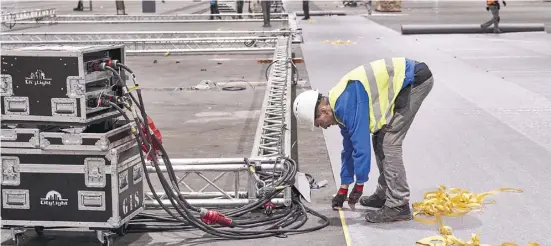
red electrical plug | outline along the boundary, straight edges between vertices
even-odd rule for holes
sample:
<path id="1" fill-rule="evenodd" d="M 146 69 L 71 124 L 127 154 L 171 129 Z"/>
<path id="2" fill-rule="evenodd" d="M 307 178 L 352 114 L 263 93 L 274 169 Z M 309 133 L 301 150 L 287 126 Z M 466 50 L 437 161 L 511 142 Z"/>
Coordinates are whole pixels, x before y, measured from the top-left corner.
<path id="1" fill-rule="evenodd" d="M 160 130 L 157 129 L 152 119 L 151 119 L 148 115 L 147 120 L 148 127 L 152 136 L 156 138 L 159 142 L 159 144 L 162 144 L 162 136 Z M 149 161 L 152 159 L 153 155 L 156 155 L 160 148 L 158 144 L 154 141 L 150 141 L 152 142 L 152 150 L 147 157 Z M 147 153 L 147 149 L 145 143 L 142 142 L 142 148 L 143 152 Z M 144 127 L 142 127 L 142 131 L 145 137 L 149 140 L 152 140 L 147 137 L 147 133 Z"/>
<path id="2" fill-rule="evenodd" d="M 232 219 L 228 218 L 222 214 L 217 211 L 211 210 L 209 210 L 202 208 L 200 212 L 201 220 L 203 222 L 208 225 L 217 224 L 228 227 L 234 227 L 234 225 Z"/>
<path id="3" fill-rule="evenodd" d="M 265 214 L 267 215 L 271 215 L 273 212 L 273 208 L 274 210 L 275 206 L 271 201 L 269 201 L 264 204 Z"/>

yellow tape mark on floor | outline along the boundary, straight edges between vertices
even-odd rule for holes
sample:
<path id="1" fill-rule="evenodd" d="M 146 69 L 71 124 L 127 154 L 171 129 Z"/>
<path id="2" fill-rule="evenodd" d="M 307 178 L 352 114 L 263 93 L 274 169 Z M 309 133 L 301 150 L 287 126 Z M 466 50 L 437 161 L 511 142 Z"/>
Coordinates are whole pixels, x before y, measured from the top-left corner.
<path id="1" fill-rule="evenodd" d="M 341 45 L 345 45 L 358 44 L 355 42 L 353 42 L 349 40 L 345 41 L 341 40 L 329 41 L 331 40 L 326 40 L 322 42 L 325 44 Z"/>
<path id="2" fill-rule="evenodd" d="M 345 217 L 344 215 L 344 211 L 342 209 L 338 209 L 339 213 L 343 230 L 344 236 L 345 236 L 346 246 L 351 246 L 350 236 L 348 230 Z"/>

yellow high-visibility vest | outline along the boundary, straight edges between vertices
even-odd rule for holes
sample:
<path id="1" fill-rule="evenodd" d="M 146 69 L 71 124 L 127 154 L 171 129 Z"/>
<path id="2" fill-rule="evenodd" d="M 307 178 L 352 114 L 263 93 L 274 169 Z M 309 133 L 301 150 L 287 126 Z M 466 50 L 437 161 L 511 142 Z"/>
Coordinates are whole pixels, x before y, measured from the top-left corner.
<path id="1" fill-rule="evenodd" d="M 405 57 L 398 57 L 396 58 L 382 59 L 374 61 L 368 64 L 359 66 L 342 77 L 338 84 L 331 89 L 328 94 L 330 105 L 334 112 L 337 100 L 344 91 L 349 82 L 354 81 L 360 81 L 363 85 L 369 97 L 369 114 L 370 124 L 369 126 L 371 134 L 376 132 L 389 122 L 394 113 L 394 103 L 403 85 L 405 77 L 406 61 Z M 335 116 L 338 123 L 346 127 L 342 121 Z"/>

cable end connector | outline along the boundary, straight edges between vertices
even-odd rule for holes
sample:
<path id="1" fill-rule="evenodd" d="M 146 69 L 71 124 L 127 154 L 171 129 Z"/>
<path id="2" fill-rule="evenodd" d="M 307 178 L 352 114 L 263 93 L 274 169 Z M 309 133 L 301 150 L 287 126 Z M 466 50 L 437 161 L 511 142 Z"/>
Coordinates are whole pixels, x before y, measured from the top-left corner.
<path id="1" fill-rule="evenodd" d="M 103 72 L 104 71 L 108 69 L 105 67 L 110 67 L 114 69 L 118 69 L 118 65 L 119 61 L 117 60 L 109 60 L 102 62 L 99 66 L 99 70 L 100 68 Z"/>
<path id="2" fill-rule="evenodd" d="M 217 211 L 211 210 L 209 210 L 202 208 L 200 212 L 200 217 L 202 222 L 209 225 L 216 224 L 227 227 L 234 227 L 234 223 L 233 223 L 232 219 L 229 218 L 225 216 Z"/>
<path id="3" fill-rule="evenodd" d="M 162 136 L 160 130 L 158 130 L 154 123 L 152 119 L 148 115 L 147 120 L 147 125 L 148 129 L 147 129 L 142 126 L 142 128 L 141 129 L 148 142 L 151 142 L 152 151 L 150 152 L 149 152 L 148 147 L 145 142 L 142 141 L 142 151 L 147 154 L 148 152 L 147 161 L 151 161 L 154 156 L 158 156 L 158 154 L 161 148 L 160 144 L 162 144 Z M 150 131 L 150 133 L 152 138 L 156 138 L 157 141 L 153 141 L 153 139 L 149 138 L 146 132 L 146 131 Z"/>
<path id="4" fill-rule="evenodd" d="M 262 199 L 263 198 L 267 198 L 272 196 L 277 192 L 285 189 L 287 187 L 285 186 L 277 186 L 275 187 L 271 186 L 267 186 L 269 187 L 264 187 L 258 190 L 257 192 L 257 196 Z"/>
<path id="5" fill-rule="evenodd" d="M 98 97 L 88 97 L 86 101 L 87 107 L 91 108 L 100 107 L 109 107 L 109 102 L 116 102 L 116 98 L 115 96 L 103 94 L 104 95 L 102 95 Z"/>
<path id="6" fill-rule="evenodd" d="M 275 210 L 275 204 L 270 201 L 266 201 L 268 202 L 265 202 L 263 206 L 265 210 L 264 211 L 266 215 L 271 216 L 273 213 L 274 208 Z"/>

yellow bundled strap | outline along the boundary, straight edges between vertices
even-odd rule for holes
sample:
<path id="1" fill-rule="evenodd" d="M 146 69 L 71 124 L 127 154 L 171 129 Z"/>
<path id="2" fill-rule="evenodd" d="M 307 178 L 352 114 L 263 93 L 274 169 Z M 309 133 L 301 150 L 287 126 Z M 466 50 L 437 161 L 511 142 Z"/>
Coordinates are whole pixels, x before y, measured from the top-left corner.
<path id="1" fill-rule="evenodd" d="M 480 238 L 480 234 L 473 234 L 470 241 L 464 241 L 459 239 L 454 236 L 451 228 L 443 224 L 442 216 L 452 217 L 456 217 L 464 215 L 472 211 L 477 211 L 481 210 L 484 204 L 496 203 L 495 201 L 489 202 L 483 202 L 486 196 L 495 194 L 506 191 L 523 192 L 522 190 L 511 188 L 502 188 L 479 194 L 472 193 L 464 189 L 454 188 L 448 189 L 442 185 L 437 188 L 439 190 L 425 193 L 423 201 L 413 203 L 413 219 L 424 224 L 438 224 L 441 236 L 433 236 L 418 240 L 416 244 L 430 246 L 485 246 L 488 244 L 481 244 Z M 508 242 L 501 244 L 501 246 L 519 246 L 516 244 Z M 536 243 L 529 243 L 528 246 L 540 246 Z M 421 216 L 428 217 L 434 217 L 433 219 L 421 218 Z"/>

